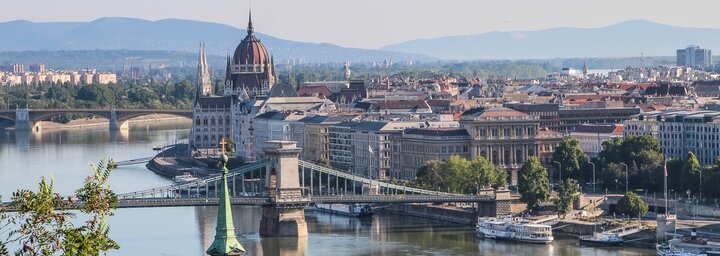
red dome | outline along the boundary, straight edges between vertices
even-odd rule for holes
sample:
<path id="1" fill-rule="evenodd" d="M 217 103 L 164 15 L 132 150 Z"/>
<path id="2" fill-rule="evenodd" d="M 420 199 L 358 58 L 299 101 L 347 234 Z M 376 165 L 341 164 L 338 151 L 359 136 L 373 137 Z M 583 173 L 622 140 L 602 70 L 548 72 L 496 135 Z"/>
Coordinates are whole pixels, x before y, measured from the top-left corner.
<path id="1" fill-rule="evenodd" d="M 269 62 L 269 57 L 266 49 L 264 45 L 253 35 L 251 31 L 248 31 L 248 34 L 237 47 L 234 53 L 233 58 L 235 64 L 265 64 Z"/>

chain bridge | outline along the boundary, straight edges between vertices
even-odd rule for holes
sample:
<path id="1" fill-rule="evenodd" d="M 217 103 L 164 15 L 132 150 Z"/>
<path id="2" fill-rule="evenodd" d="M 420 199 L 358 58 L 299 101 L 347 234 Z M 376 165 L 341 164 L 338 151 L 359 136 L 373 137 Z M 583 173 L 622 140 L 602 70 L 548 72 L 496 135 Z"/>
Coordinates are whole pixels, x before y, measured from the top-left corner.
<path id="1" fill-rule="evenodd" d="M 138 117 L 153 114 L 167 114 L 190 118 L 192 118 L 192 110 L 172 110 L 150 109 L 16 109 L 14 110 L 0 110 L 0 119 L 5 119 L 15 122 L 15 131 L 29 131 L 33 130 L 38 131 L 42 129 L 38 124 L 39 121 L 47 120 L 52 117 L 64 114 L 74 113 L 85 114 L 105 118 L 109 120 L 109 130 L 119 130 L 128 128 L 127 120 Z"/>
<path id="2" fill-rule="evenodd" d="M 496 216 L 509 214 L 512 198 L 508 190 L 494 191 L 490 189 L 484 189 L 477 195 L 462 195 L 416 188 L 374 180 L 297 159 L 301 149 L 296 147 L 296 141 L 268 141 L 270 147 L 265 149 L 268 159 L 229 170 L 225 176 L 230 204 L 262 206 L 263 210 L 263 219 L 261 225 L 261 235 L 270 236 L 301 236 L 306 233 L 303 209 L 310 204 L 352 204 L 439 203 L 458 202 L 475 204 L 478 216 Z M 118 194 L 118 208 L 173 207 L 218 205 L 223 189 L 223 175 L 219 173 L 208 177 L 179 184 L 171 185 L 127 193 Z M 10 210 L 13 205 L 6 205 Z"/>
<path id="3" fill-rule="evenodd" d="M 476 202 L 495 201 L 494 193 L 482 195 L 461 195 L 415 188 L 383 182 L 339 171 L 298 159 L 298 173 L 300 177 L 303 199 L 309 203 L 429 203 L 452 202 Z M 118 207 L 143 207 L 146 203 L 150 208 L 159 203 L 163 206 L 216 205 L 219 191 L 217 189 L 222 177 L 218 174 L 210 177 L 180 184 L 121 194 L 118 195 L 119 201 Z M 265 186 L 265 174 L 269 161 L 265 160 L 230 170 L 227 176 L 231 197 L 231 203 L 241 205 L 264 205 L 273 203 Z"/>

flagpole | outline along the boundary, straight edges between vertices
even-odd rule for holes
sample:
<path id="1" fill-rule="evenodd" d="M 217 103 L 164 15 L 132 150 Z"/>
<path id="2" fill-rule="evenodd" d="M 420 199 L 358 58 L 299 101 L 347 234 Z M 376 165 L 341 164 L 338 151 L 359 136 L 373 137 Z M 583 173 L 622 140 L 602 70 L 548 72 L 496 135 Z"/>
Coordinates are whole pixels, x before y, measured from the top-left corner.
<path id="1" fill-rule="evenodd" d="M 667 159 L 664 159 L 664 188 L 665 200 L 665 204 L 666 218 L 669 214 L 668 207 L 668 188 L 667 179 L 668 175 L 667 170 Z"/>

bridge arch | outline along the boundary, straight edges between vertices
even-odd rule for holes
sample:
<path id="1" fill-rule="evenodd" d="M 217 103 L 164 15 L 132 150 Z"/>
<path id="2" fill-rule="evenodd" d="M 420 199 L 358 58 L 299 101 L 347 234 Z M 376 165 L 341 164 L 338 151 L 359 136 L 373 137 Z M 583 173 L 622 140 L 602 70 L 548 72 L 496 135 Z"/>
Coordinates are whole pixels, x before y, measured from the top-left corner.
<path id="1" fill-rule="evenodd" d="M 164 114 L 188 118 L 192 119 L 192 111 L 188 110 L 141 110 L 143 109 L 131 110 L 101 109 L 57 109 L 47 110 L 40 109 L 36 110 L 23 110 L 27 113 L 27 121 L 23 118 L 18 126 L 17 120 L 15 123 L 16 130 L 31 130 L 38 131 L 42 128 L 38 126 L 38 122 L 47 120 L 52 117 L 67 114 L 84 114 L 97 117 L 105 118 L 109 120 L 109 130 L 120 130 L 130 128 L 127 121 L 133 118 L 154 114 Z M 0 118 L 6 118 L 12 120 L 17 119 L 17 113 L 6 113 L 0 112 Z"/>
<path id="2" fill-rule="evenodd" d="M 8 122 L 14 126 L 16 121 L 15 120 L 14 116 L 9 116 L 1 114 L 0 115 L 0 124 L 2 124 Z"/>
<path id="3" fill-rule="evenodd" d="M 29 118 L 27 122 L 27 126 L 30 130 L 38 132 L 42 130 L 42 128 L 39 124 L 39 122 L 44 121 L 48 121 L 50 118 L 67 114 L 83 114 L 96 117 L 111 119 L 109 110 L 94 110 L 72 109 L 65 110 L 45 110 L 29 111 Z M 17 122 L 16 125 L 17 128 Z"/>
<path id="4" fill-rule="evenodd" d="M 128 121 L 131 119 L 149 115 L 158 114 L 172 115 L 173 116 L 186 118 L 192 120 L 193 115 L 191 111 L 175 110 L 116 110 L 114 119 L 112 118 L 112 114 L 111 112 L 110 125 L 110 129 L 113 130 L 124 129 L 128 129 L 129 127 Z"/>

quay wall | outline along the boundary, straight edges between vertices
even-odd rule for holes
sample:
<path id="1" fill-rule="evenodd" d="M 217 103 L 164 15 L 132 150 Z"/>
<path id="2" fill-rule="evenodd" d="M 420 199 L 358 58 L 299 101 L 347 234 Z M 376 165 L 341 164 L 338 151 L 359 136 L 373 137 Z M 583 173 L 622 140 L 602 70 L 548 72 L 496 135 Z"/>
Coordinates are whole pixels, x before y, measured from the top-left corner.
<path id="1" fill-rule="evenodd" d="M 474 226 L 478 217 L 475 212 L 470 210 L 455 209 L 423 204 L 393 204 L 381 209 L 380 212 L 384 212 L 407 215 L 418 217 L 450 222 L 454 223 Z"/>

